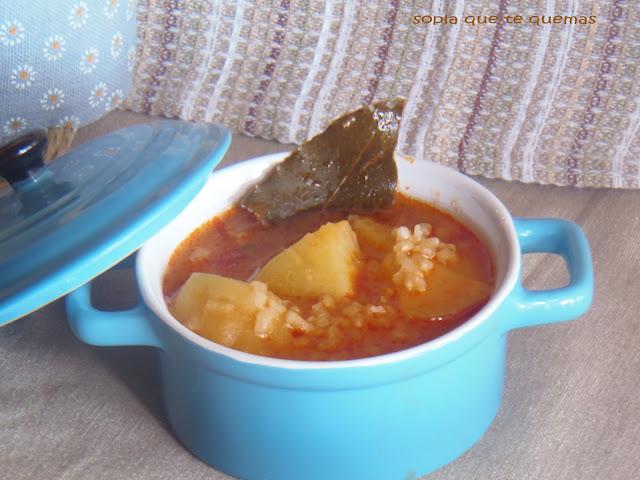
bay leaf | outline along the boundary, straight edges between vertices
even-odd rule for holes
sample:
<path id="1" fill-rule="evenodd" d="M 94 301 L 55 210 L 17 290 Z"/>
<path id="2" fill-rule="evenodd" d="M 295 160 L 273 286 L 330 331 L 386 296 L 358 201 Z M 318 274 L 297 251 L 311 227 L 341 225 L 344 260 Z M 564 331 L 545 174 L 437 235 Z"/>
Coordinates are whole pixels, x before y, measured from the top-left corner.
<path id="1" fill-rule="evenodd" d="M 397 143 L 398 131 L 405 100 L 398 98 L 375 103 L 346 114 L 333 121 L 324 131 L 301 145 L 267 174 L 265 178 L 250 188 L 240 201 L 240 205 L 253 212 L 264 225 L 288 217 L 298 212 L 313 208 L 363 210 L 384 208 L 392 203 L 397 186 L 397 169 L 393 154 Z"/>

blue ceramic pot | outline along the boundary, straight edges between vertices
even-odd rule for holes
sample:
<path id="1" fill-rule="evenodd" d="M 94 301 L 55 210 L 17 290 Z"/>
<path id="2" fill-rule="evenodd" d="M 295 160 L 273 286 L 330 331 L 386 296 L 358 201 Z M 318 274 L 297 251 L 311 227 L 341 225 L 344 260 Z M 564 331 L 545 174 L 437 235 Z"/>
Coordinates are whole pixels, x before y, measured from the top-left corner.
<path id="1" fill-rule="evenodd" d="M 577 225 L 566 221 L 546 219 L 513 219 L 497 198 L 473 180 L 444 167 L 426 162 L 409 163 L 398 159 L 401 190 L 450 211 L 475 231 L 493 253 L 498 285 L 489 303 L 466 323 L 433 341 L 400 352 L 358 360 L 331 362 L 306 362 L 274 359 L 243 353 L 215 344 L 190 331 L 171 316 L 163 300 L 161 281 L 167 261 L 177 245 L 202 223 L 234 202 L 242 191 L 283 155 L 277 154 L 247 162 L 214 173 L 201 193 L 175 220 L 143 246 L 135 261 L 141 304 L 129 312 L 100 312 L 90 305 L 88 284 L 70 295 L 66 304 L 75 335 L 88 344 L 107 346 L 144 345 L 157 348 L 166 412 L 176 435 L 192 453 L 215 468 L 241 479 L 312 480 L 400 480 L 429 473 L 459 456 L 483 435 L 498 412 L 503 389 L 507 331 L 520 327 L 568 320 L 583 314 L 591 304 L 593 285 L 592 265 L 587 240 Z M 521 254 L 546 251 L 565 257 L 571 277 L 569 285 L 559 289 L 532 292 L 524 289 L 520 283 Z"/>

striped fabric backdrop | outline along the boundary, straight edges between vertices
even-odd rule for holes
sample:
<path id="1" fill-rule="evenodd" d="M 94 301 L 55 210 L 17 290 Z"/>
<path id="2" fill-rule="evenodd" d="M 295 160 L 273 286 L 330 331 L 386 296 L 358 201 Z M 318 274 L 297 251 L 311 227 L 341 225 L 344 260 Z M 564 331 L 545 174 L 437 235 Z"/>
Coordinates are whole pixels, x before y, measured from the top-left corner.
<path id="1" fill-rule="evenodd" d="M 441 0 L 421 1 L 171 0 L 139 0 L 137 63 L 133 89 L 126 106 L 134 111 L 198 121 L 224 123 L 235 131 L 294 144 L 322 130 L 335 116 L 374 100 L 392 96 L 408 98 L 399 147 L 400 153 L 449 165 L 469 174 L 559 185 L 629 188 L 640 188 L 640 0 Z M 533 25 L 525 20 L 530 16 L 574 15 L 597 16 L 594 24 Z M 469 25 L 461 21 L 467 15 L 519 15 L 525 18 L 524 24 Z M 414 15 L 456 15 L 457 24 L 414 24 Z"/>

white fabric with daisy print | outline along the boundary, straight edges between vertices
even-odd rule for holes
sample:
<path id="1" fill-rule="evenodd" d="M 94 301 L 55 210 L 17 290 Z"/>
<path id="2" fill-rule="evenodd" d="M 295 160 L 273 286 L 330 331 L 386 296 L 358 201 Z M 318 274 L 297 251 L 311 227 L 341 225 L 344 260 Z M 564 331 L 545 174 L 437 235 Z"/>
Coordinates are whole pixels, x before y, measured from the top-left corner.
<path id="1" fill-rule="evenodd" d="M 131 87 L 136 37 L 135 23 L 136 11 L 136 0 L 18 0 L 11 2 L 0 2 L 0 145 L 31 128 L 59 126 L 74 128 L 90 123 L 114 109 L 119 107 Z"/>

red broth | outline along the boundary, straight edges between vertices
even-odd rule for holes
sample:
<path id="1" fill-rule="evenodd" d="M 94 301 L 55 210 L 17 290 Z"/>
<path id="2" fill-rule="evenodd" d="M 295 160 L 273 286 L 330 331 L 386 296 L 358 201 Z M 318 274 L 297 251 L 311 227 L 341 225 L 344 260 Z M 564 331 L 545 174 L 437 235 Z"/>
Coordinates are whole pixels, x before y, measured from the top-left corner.
<path id="1" fill-rule="evenodd" d="M 470 318 L 488 301 L 488 297 L 453 314 L 436 318 L 404 315 L 398 305 L 397 295 L 389 289 L 389 282 L 383 281 L 378 267 L 386 252 L 359 240 L 363 265 L 357 276 L 355 293 L 347 299 L 338 300 L 333 309 L 338 313 L 331 327 L 311 332 L 291 331 L 288 341 L 273 342 L 268 337 L 245 345 L 234 345 L 233 348 L 271 357 L 304 360 L 339 360 L 359 358 L 394 352 L 423 343 L 449 332 Z M 179 290 L 193 272 L 212 273 L 248 282 L 273 257 L 308 233 L 314 231 L 324 224 L 346 219 L 349 215 L 345 212 L 306 211 L 267 227 L 261 225 L 252 214 L 238 207 L 233 207 L 197 229 L 180 245 L 171 258 L 163 280 L 163 294 L 170 307 Z M 486 283 L 492 290 L 495 282 L 491 257 L 488 250 L 473 232 L 450 215 L 425 203 L 397 193 L 394 204 L 387 209 L 363 214 L 379 222 L 393 227 L 406 226 L 410 228 L 419 223 L 430 223 L 433 228 L 431 235 L 456 246 L 458 259 L 453 269 L 462 276 Z M 383 316 L 367 315 L 365 309 L 359 314 L 349 310 L 349 316 L 342 313 L 350 301 L 363 305 L 378 305 L 381 297 L 385 298 L 390 313 Z M 298 306 L 304 316 L 310 315 L 318 299 L 288 297 L 284 299 Z"/>

